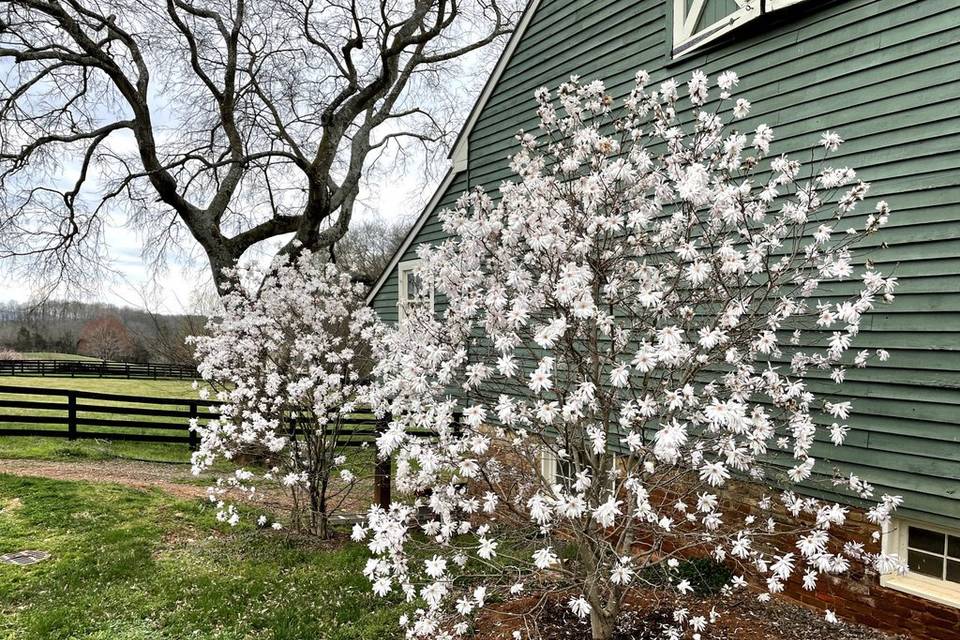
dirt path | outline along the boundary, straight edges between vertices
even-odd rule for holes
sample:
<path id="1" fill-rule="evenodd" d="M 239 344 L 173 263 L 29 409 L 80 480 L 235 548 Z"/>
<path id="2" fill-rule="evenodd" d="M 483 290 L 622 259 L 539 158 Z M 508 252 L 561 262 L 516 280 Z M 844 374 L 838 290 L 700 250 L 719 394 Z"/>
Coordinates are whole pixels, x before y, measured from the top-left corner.
<path id="1" fill-rule="evenodd" d="M 0 459 L 0 472 L 14 475 L 40 477 L 61 480 L 116 483 L 143 490 L 156 488 L 181 499 L 207 499 L 207 486 L 215 481 L 210 475 L 197 477 L 192 475 L 189 465 L 116 459 L 97 461 L 52 461 L 21 459 Z M 370 504 L 367 498 L 372 492 L 371 488 L 364 485 L 354 490 L 336 514 L 342 520 L 351 522 L 356 519 L 355 514 L 363 514 Z M 290 495 L 273 487 L 258 487 L 256 505 L 272 510 L 286 510 L 292 506 Z M 242 493 L 234 493 L 233 499 L 247 501 Z"/>
<path id="2" fill-rule="evenodd" d="M 140 489 L 156 488 L 182 499 L 204 499 L 207 493 L 206 486 L 191 475 L 189 466 L 185 465 L 121 460 L 86 461 L 52 461 L 17 459 L 0 459 L 0 473 L 6 473 L 15 475 L 41 477 L 61 480 L 117 483 Z"/>

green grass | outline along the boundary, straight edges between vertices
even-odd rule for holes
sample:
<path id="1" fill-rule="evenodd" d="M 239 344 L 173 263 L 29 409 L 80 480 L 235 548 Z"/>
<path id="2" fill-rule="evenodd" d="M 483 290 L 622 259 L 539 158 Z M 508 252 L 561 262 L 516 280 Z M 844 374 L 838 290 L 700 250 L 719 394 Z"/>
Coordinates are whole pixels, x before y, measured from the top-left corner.
<path id="1" fill-rule="evenodd" d="M 94 357 L 77 354 L 50 352 L 22 352 L 23 359 L 32 360 L 74 360 L 95 361 L 99 361 L 99 359 Z"/>
<path id="2" fill-rule="evenodd" d="M 322 547 L 293 542 L 278 533 L 228 529 L 215 523 L 209 506 L 179 501 L 158 492 L 145 492 L 114 485 L 15 477 L 0 474 L 0 508 L 16 499 L 21 504 L 0 511 L 0 553 L 30 548 L 51 552 L 52 559 L 30 566 L 0 565 L 0 640 L 301 640 L 390 640 L 401 637 L 396 624 L 402 605 L 375 597 L 361 572 L 368 552 L 360 545 Z"/>
<path id="3" fill-rule="evenodd" d="M 51 460 L 129 458 L 158 461 L 189 462 L 189 448 L 184 444 L 149 443 L 96 440 L 69 441 L 64 438 L 50 438 L 11 436 L 0 436 L 0 458 L 23 458 Z M 198 393 L 191 388 L 191 382 L 174 380 L 145 380 L 2 376 L 0 385 L 14 386 L 29 389 L 68 389 L 146 397 L 194 399 Z M 65 415 L 63 411 L 1 408 L 0 413 L 7 415 L 19 415 L 23 414 L 59 416 Z M 64 426 L 17 423 L 2 423 L 3 427 L 14 428 L 21 427 L 63 430 Z M 187 433 L 141 429 L 91 427 L 98 431 L 138 431 L 146 433 L 173 433 L 183 435 Z M 66 402 L 64 397 L 35 395 L 35 400 L 50 402 Z M 168 418 L 144 416 L 143 422 L 170 420 Z M 0 393 L 0 399 L 25 398 L 19 395 Z M 87 413 L 87 417 L 116 417 L 105 414 Z M 104 401 L 97 401 L 98 404 L 112 404 Z M 153 405 L 135 405 L 148 408 Z"/>

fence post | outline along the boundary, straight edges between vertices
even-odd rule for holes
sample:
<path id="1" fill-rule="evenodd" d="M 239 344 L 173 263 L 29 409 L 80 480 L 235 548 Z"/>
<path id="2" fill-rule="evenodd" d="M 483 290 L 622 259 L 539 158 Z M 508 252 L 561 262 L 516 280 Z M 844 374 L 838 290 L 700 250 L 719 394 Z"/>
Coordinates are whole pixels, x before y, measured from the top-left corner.
<path id="1" fill-rule="evenodd" d="M 381 459 L 375 452 L 374 481 L 374 494 L 373 499 L 375 504 L 386 510 L 390 509 L 391 501 L 391 471 L 392 469 L 391 458 Z M 378 430 L 382 432 L 386 427 L 388 423 L 388 418 L 385 418 L 379 422 Z M 373 450 L 376 452 L 376 446 Z"/>
<path id="2" fill-rule="evenodd" d="M 77 397 L 75 392 L 68 392 L 68 436 L 69 440 L 76 440 L 77 436 L 77 416 L 76 403 Z"/>
<path id="3" fill-rule="evenodd" d="M 391 499 L 391 458 L 380 459 L 378 456 L 375 463 L 374 486 L 374 502 L 382 508 L 386 510 L 390 509 Z"/>
<path id="4" fill-rule="evenodd" d="M 189 448 L 192 452 L 198 450 L 199 441 L 197 432 L 188 426 Z M 190 422 L 192 423 L 194 419 L 198 419 L 199 415 L 197 403 L 196 401 L 192 401 L 189 405 Z"/>

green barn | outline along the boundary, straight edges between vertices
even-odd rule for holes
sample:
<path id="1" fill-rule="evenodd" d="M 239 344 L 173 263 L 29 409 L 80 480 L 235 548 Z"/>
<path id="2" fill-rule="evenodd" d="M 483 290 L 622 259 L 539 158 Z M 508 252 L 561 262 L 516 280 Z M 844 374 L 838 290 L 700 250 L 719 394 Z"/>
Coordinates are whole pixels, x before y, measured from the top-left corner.
<path id="1" fill-rule="evenodd" d="M 891 358 L 865 371 L 851 371 L 843 393 L 855 401 L 848 444 L 827 456 L 884 490 L 905 497 L 900 522 L 884 535 L 883 546 L 910 558 L 911 574 L 883 580 L 884 585 L 957 611 L 960 606 L 960 1 L 939 0 L 532 0 L 455 143 L 447 176 L 370 294 L 369 302 L 384 320 L 395 320 L 416 267 L 416 245 L 443 239 L 436 212 L 453 205 L 462 192 L 479 185 L 492 192 L 510 175 L 507 158 L 516 148 L 515 132 L 537 128 L 533 91 L 541 86 L 555 88 L 572 74 L 603 81 L 616 101 L 628 94 L 637 69 L 647 69 L 655 83 L 672 76 L 683 78 L 698 67 L 712 76 L 730 68 L 742 79 L 737 92 L 754 104 L 746 127 L 768 122 L 778 134 L 771 153 L 792 153 L 811 147 L 826 129 L 839 131 L 847 141 L 835 160 L 853 168 L 872 185 L 868 205 L 887 199 L 895 215 L 875 241 L 885 243 L 881 267 L 901 280 L 896 303 L 868 316 L 857 346 L 889 349 Z"/>

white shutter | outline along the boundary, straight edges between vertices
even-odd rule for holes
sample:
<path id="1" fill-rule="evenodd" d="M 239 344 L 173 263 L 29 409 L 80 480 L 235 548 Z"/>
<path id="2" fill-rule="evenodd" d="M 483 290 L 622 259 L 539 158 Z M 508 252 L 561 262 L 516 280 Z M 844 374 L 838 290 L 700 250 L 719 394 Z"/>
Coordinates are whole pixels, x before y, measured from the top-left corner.
<path id="1" fill-rule="evenodd" d="M 762 14 L 762 0 L 735 0 L 736 9 L 708 25 L 702 24 L 704 11 L 710 4 L 719 0 L 667 0 L 673 2 L 673 42 L 672 53 L 675 58 L 683 55 L 714 40 Z M 786 2 L 794 2 L 802 0 L 782 0 Z"/>

